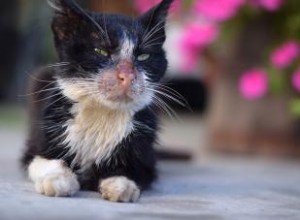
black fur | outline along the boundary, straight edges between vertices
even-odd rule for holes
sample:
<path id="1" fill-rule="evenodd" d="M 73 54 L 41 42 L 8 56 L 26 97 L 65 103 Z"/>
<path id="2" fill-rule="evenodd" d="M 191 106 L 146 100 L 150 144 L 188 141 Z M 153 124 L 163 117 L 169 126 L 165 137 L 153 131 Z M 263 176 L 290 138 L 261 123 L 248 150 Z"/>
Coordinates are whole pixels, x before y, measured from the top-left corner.
<path id="1" fill-rule="evenodd" d="M 55 13 L 52 27 L 54 34 L 56 47 L 60 62 L 68 62 L 72 64 L 68 68 L 60 67 L 46 67 L 37 72 L 33 77 L 29 92 L 33 94 L 29 101 L 30 109 L 30 132 L 26 150 L 22 159 L 23 166 L 27 167 L 34 157 L 38 155 L 48 159 L 63 159 L 69 167 L 76 155 L 69 155 L 66 146 L 62 143 L 64 139 L 63 135 L 65 128 L 60 126 L 73 117 L 70 111 L 74 103 L 66 97 L 58 89 L 50 90 L 56 87 L 56 75 L 65 78 L 80 77 L 87 78 L 89 77 L 78 73 L 78 69 L 83 69 L 83 71 L 96 74 L 98 69 L 105 69 L 115 64 L 106 57 L 102 57 L 92 52 L 94 47 L 105 47 L 111 54 L 119 49 L 120 30 L 125 31 L 132 37 L 136 44 L 135 53 L 142 53 L 146 52 L 151 54 L 149 61 L 141 63 L 136 60 L 134 64 L 137 68 L 144 68 L 150 75 L 150 80 L 157 83 L 164 75 L 167 67 L 167 63 L 162 46 L 165 40 L 165 32 L 163 28 L 152 37 L 159 38 L 159 43 L 147 48 L 141 46 L 142 35 L 160 22 L 164 25 L 168 9 L 172 1 L 166 0 L 143 16 L 135 19 L 120 15 L 110 15 L 84 11 L 71 0 L 58 0 L 57 4 L 61 9 Z M 141 189 L 147 188 L 156 177 L 155 164 L 155 157 L 153 146 L 156 141 L 157 121 L 155 113 L 151 110 L 151 106 L 147 106 L 134 115 L 134 120 L 143 125 L 137 132 L 133 132 L 121 141 L 115 149 L 111 157 L 97 165 L 93 165 L 82 173 L 77 173 L 82 189 L 97 190 L 98 181 L 104 178 L 119 175 L 125 176 L 136 182 Z M 106 29 L 109 36 L 109 41 L 102 34 L 99 39 L 95 39 L 95 34 L 98 25 Z M 81 168 L 77 166 L 71 168 L 76 172 Z"/>

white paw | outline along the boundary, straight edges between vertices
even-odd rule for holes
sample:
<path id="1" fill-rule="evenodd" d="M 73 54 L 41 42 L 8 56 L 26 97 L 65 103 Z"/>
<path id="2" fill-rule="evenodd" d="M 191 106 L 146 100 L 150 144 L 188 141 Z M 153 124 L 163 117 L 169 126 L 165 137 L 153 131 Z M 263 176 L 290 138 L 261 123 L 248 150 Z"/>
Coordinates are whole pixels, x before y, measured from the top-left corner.
<path id="1" fill-rule="evenodd" d="M 140 195 L 140 191 L 136 184 L 132 181 L 128 179 L 125 177 L 119 176 L 121 177 L 113 177 L 102 180 L 100 184 L 99 189 L 103 199 L 105 199 L 114 202 L 136 202 L 138 199 Z"/>
<path id="2" fill-rule="evenodd" d="M 35 157 L 31 163 L 28 168 L 29 177 L 35 184 L 36 191 L 41 194 L 48 196 L 55 196 L 59 197 L 66 196 L 71 196 L 75 194 L 79 190 L 80 186 L 77 179 L 76 175 L 72 171 L 71 169 L 66 166 L 62 160 L 49 160 L 39 157 Z"/>
<path id="3" fill-rule="evenodd" d="M 35 187 L 37 192 L 41 194 L 43 194 L 47 196 L 53 196 L 57 197 L 70 196 L 74 195 L 78 191 L 80 187 L 76 177 L 74 173 L 68 172 L 67 172 L 62 174 L 57 174 L 46 176 L 45 177 L 35 181 Z"/>

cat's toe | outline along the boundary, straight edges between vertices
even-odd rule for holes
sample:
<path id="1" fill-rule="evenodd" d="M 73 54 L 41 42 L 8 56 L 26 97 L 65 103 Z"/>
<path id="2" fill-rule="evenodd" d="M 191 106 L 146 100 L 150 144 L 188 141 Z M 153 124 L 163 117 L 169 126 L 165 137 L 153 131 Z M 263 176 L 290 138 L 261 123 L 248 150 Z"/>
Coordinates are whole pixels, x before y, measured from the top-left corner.
<path id="1" fill-rule="evenodd" d="M 43 194 L 47 196 L 52 196 L 58 197 L 71 196 L 75 194 L 79 189 L 80 187 L 76 177 L 75 174 L 71 173 L 66 173 L 62 174 L 57 174 L 46 176 L 46 177 L 35 182 L 35 187 L 38 193 Z"/>
<path id="2" fill-rule="evenodd" d="M 102 180 L 100 183 L 99 189 L 101 193 L 103 199 L 105 199 L 114 202 L 136 202 L 138 199 L 140 195 L 140 191 L 136 184 L 132 181 L 126 178 L 127 177 L 113 177 Z"/>

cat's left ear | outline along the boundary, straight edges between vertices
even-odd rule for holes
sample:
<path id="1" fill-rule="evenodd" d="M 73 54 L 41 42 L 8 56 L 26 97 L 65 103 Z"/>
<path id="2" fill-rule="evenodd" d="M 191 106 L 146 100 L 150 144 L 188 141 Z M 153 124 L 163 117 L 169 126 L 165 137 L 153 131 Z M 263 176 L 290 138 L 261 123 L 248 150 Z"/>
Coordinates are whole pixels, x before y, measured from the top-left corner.
<path id="1" fill-rule="evenodd" d="M 52 24 L 52 29 L 57 40 L 64 40 L 72 38 L 74 34 L 78 29 L 78 28 L 83 26 L 87 24 L 89 19 L 89 18 L 86 12 L 73 0 L 48 0 L 49 4 L 55 9 L 54 12 L 54 16 Z"/>
<path id="2" fill-rule="evenodd" d="M 146 32 L 148 32 L 149 33 L 153 31 L 154 35 L 151 35 L 153 39 L 158 37 L 162 37 L 162 41 L 165 41 L 165 28 L 164 28 L 168 14 L 170 8 L 173 2 L 173 0 L 162 0 L 162 2 L 148 11 L 144 14 L 138 18 L 142 25 L 146 28 Z"/>

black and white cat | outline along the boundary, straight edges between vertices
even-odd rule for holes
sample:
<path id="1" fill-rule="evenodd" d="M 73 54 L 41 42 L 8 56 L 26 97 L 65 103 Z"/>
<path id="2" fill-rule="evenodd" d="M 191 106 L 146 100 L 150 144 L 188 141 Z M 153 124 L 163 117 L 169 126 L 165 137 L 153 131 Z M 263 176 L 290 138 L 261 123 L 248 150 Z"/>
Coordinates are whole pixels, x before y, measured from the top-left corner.
<path id="1" fill-rule="evenodd" d="M 158 5 L 140 17 L 134 18 L 121 15 L 97 13 L 84 10 L 71 0 L 54 0 L 55 14 L 52 25 L 55 41 L 56 49 L 59 56 L 60 63 L 42 69 L 34 75 L 31 83 L 30 116 L 31 121 L 30 132 L 26 150 L 22 158 L 23 165 L 27 168 L 30 179 L 34 182 L 37 192 L 49 196 L 71 196 L 81 189 L 99 191 L 104 199 L 112 201 L 125 202 L 136 201 L 140 195 L 140 191 L 149 187 L 156 177 L 155 158 L 153 147 L 156 141 L 157 121 L 156 115 L 151 109 L 153 101 L 157 98 L 155 94 L 156 89 L 167 68 L 167 61 L 162 47 L 166 38 L 165 31 L 166 19 L 172 0 L 164 0 Z"/>

